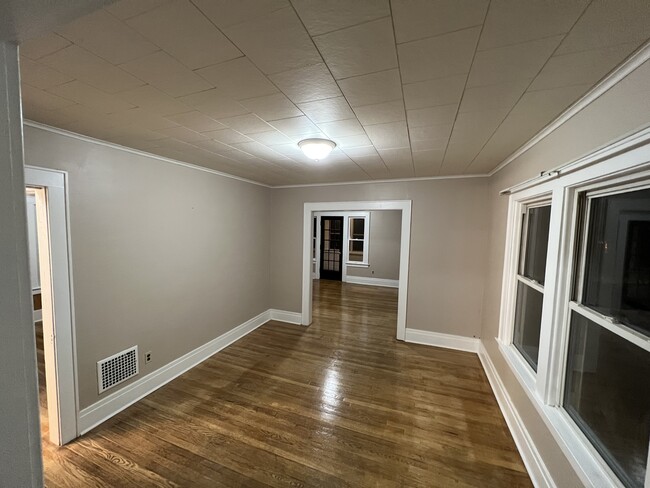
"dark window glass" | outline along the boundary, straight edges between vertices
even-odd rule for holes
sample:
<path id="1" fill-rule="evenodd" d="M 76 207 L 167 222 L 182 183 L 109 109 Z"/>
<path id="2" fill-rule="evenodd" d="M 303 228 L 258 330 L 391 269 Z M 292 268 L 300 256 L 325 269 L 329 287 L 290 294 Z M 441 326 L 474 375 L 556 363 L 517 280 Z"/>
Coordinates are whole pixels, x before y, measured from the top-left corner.
<path id="1" fill-rule="evenodd" d="M 564 407 L 570 415 L 626 486 L 642 488 L 644 484 L 650 434 L 650 353 L 589 320 L 573 311 L 571 317 L 568 361 L 564 400 Z"/>
<path id="2" fill-rule="evenodd" d="M 529 364 L 537 371 L 543 298 L 543 294 L 525 284 L 518 282 L 517 289 L 517 298 L 515 316 L 513 343 Z"/>
<path id="3" fill-rule="evenodd" d="M 583 299 L 584 304 L 645 334 L 650 336 L 650 190 L 643 190 L 592 199 L 591 203 L 585 272 Z"/>
<path id="4" fill-rule="evenodd" d="M 550 218 L 551 209 L 550 205 L 548 206 L 530 208 L 527 212 L 527 227 L 525 240 L 522 241 L 522 246 L 523 254 L 521 274 L 544 285 L 546 260 L 547 256 Z"/>
<path id="5" fill-rule="evenodd" d="M 365 230 L 365 219 L 359 218 L 351 218 L 350 234 L 352 239 L 363 239 Z"/>

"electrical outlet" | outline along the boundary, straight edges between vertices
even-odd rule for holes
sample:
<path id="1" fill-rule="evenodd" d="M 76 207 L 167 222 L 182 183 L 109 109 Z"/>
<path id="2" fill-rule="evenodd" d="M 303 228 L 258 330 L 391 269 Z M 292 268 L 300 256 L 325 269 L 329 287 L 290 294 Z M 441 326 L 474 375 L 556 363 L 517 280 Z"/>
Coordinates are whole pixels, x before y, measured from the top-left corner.
<path id="1" fill-rule="evenodd" d="M 152 353 L 150 352 L 146 352 L 144 356 L 145 362 L 145 364 L 151 362 L 152 357 Z"/>

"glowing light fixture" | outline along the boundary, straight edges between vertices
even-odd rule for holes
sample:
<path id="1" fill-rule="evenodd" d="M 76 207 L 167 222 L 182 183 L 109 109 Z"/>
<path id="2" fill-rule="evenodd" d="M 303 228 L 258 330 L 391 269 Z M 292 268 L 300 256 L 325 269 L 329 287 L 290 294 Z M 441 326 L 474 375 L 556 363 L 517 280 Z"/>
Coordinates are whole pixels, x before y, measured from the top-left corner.
<path id="1" fill-rule="evenodd" d="M 302 140 L 298 144 L 299 146 L 308 158 L 318 161 L 327 157 L 332 150 L 337 146 L 333 141 L 327 139 L 314 138 Z"/>

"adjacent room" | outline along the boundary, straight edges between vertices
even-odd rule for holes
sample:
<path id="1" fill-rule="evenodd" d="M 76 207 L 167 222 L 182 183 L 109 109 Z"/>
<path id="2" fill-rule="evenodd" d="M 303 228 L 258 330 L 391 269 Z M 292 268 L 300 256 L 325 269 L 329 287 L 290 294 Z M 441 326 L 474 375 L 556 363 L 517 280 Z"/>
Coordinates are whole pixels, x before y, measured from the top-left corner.
<path id="1" fill-rule="evenodd" d="M 0 2 L 0 436 L 0 487 L 189 486 L 650 488 L 650 2 L 643 0 L 78 0 L 60 2 L 4 0 Z"/>

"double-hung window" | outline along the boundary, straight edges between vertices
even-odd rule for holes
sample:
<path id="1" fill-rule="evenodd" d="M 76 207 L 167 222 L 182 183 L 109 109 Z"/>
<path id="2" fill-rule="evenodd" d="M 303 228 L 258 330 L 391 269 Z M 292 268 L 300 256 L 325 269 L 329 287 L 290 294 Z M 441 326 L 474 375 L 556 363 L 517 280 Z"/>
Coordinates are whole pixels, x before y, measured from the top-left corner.
<path id="1" fill-rule="evenodd" d="M 369 212 L 362 215 L 349 216 L 348 225 L 348 264 L 368 265 L 368 242 Z"/>
<path id="2" fill-rule="evenodd" d="M 510 200 L 499 335 L 500 350 L 530 399 L 585 485 L 593 487 L 650 488 L 650 218 L 650 142 L 643 146 L 632 136 L 629 143 L 619 143 L 606 159 L 603 150 L 594 155 L 506 191 Z"/>

